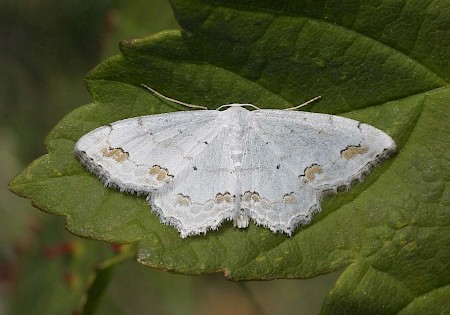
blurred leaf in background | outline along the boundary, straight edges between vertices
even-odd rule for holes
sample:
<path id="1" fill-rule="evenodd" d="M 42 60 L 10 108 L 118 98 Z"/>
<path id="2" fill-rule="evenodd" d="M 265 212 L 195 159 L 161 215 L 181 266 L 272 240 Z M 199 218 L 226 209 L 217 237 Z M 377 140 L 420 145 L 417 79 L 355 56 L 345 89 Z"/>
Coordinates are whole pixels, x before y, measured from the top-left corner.
<path id="1" fill-rule="evenodd" d="M 104 32 L 105 20 L 113 1 L 106 0 L 93 1 L 68 1 L 60 2 L 47 0 L 37 1 L 9 1 L 2 1 L 0 24 L 2 45 L 6 48 L 0 51 L 0 58 L 2 65 L 0 93 L 0 117 L 2 124 L 10 126 L 20 139 L 18 148 L 20 160 L 24 163 L 44 152 L 42 139 L 60 118 L 78 103 L 89 101 L 89 96 L 85 90 L 83 82 L 78 79 L 97 63 L 101 54 L 101 38 Z"/>
<path id="2" fill-rule="evenodd" d="M 85 283 L 95 263 L 114 254 L 103 244 L 85 241 L 67 233 L 61 225 L 64 220 L 37 212 L 28 204 L 23 203 L 7 193 L 6 188 L 10 177 L 18 173 L 23 165 L 44 152 L 43 139 L 57 121 L 80 101 L 85 102 L 90 98 L 81 79 L 99 60 L 105 28 L 105 21 L 113 1 L 3 1 L 0 5 L 0 41 L 2 45 L 0 52 L 0 139 L 2 146 L 1 154 L 0 179 L 3 188 L 0 192 L 0 221 L 3 222 L 0 237 L 1 242 L 0 263 L 2 294 L 0 301 L 0 313 L 23 314 L 44 313 L 49 314 L 68 313 L 76 307 L 85 288 Z"/>

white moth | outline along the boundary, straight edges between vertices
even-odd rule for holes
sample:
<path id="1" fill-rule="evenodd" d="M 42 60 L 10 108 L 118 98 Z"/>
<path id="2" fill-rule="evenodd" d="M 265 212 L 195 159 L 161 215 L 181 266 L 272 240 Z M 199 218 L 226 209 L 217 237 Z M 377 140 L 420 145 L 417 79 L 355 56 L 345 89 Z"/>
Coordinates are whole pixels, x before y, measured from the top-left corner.
<path id="1" fill-rule="evenodd" d="M 75 145 L 75 153 L 79 160 L 107 186 L 115 187 L 124 192 L 147 195 L 147 201 L 163 223 L 172 225 L 178 230 L 183 238 L 217 229 L 224 220 L 231 220 L 239 228 L 247 227 L 250 220 L 275 232 L 284 232 L 290 236 L 298 225 L 309 223 L 314 213 L 320 210 L 321 198 L 328 193 L 336 193 L 338 189 L 347 188 L 354 182 L 359 180 L 382 160 L 396 151 L 396 145 L 392 138 L 381 130 L 357 121 L 333 115 L 287 110 L 260 109 L 249 111 L 245 106 L 256 107 L 250 104 L 231 104 L 222 106 L 225 110 L 205 110 L 183 111 L 124 119 L 96 129 L 81 137 Z M 169 100 L 191 107 L 196 107 L 165 97 L 149 88 L 153 92 Z"/>

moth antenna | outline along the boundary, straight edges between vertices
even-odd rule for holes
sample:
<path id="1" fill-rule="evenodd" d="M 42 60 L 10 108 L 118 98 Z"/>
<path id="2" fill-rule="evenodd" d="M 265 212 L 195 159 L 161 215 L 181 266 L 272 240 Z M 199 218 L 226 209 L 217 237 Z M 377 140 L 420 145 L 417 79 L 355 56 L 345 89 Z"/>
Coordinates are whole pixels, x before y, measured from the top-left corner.
<path id="1" fill-rule="evenodd" d="M 145 84 L 141 84 L 141 86 L 147 89 L 154 94 L 161 98 L 174 103 L 190 108 L 203 109 L 208 109 L 207 107 L 193 104 L 189 104 L 172 98 L 166 96 L 158 92 Z"/>
<path id="2" fill-rule="evenodd" d="M 288 109 L 282 109 L 285 110 L 295 110 L 305 106 L 311 103 L 316 101 L 317 100 L 321 99 L 321 96 L 317 96 L 301 104 L 294 107 L 286 108 Z"/>

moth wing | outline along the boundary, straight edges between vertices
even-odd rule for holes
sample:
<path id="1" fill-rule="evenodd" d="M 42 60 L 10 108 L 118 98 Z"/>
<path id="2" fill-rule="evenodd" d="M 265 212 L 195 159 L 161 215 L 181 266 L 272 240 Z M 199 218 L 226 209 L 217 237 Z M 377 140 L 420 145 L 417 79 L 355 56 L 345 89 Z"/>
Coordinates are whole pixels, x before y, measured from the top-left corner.
<path id="1" fill-rule="evenodd" d="M 82 137 L 75 145 L 75 153 L 83 164 L 93 173 L 97 175 L 107 186 L 113 186 L 123 191 L 149 195 L 147 199 L 163 223 L 174 225 L 180 232 L 183 237 L 193 234 L 199 234 L 218 227 L 222 221 L 232 217 L 236 178 L 234 166 L 231 160 L 230 145 L 220 112 L 213 110 L 202 110 L 171 113 L 138 117 L 122 120 L 94 130 Z"/>
<path id="2" fill-rule="evenodd" d="M 375 165 L 395 151 L 395 143 L 389 135 L 374 127 L 354 120 L 332 115 L 303 112 L 272 110 L 258 110 L 252 112 L 252 122 L 246 141 L 242 167 L 242 209 L 258 224 L 264 225 L 274 231 L 282 231 L 290 235 L 298 224 L 309 223 L 313 214 L 319 210 L 322 196 L 328 192 L 336 192 L 339 187 L 348 187 L 355 180 L 359 179 Z"/>

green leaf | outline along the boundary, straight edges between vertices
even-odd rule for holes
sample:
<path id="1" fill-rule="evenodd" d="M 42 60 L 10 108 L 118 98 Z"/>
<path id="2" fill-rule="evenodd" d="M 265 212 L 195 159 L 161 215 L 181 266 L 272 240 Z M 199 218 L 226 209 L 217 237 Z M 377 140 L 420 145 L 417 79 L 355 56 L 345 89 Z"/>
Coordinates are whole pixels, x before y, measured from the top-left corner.
<path id="1" fill-rule="evenodd" d="M 347 267 L 324 303 L 323 313 L 379 313 L 414 312 L 432 305 L 439 310 L 445 297 L 449 298 L 450 261 L 449 166 L 450 112 L 448 34 L 450 27 L 450 5 L 448 1 L 367 1 L 362 4 L 353 0 L 341 1 L 249 1 L 172 0 L 174 12 L 184 31 L 167 31 L 141 39 L 121 42 L 121 54 L 104 62 L 87 75 L 86 82 L 94 102 L 70 113 L 57 125 L 47 139 L 48 154 L 35 161 L 11 183 L 11 189 L 18 194 L 31 199 L 38 209 L 67 217 L 66 227 L 74 234 L 98 240 L 139 244 L 138 260 L 147 266 L 187 274 L 197 274 L 222 271 L 231 279 L 308 278 Z M 141 88 L 142 82 L 177 100 L 215 108 L 222 104 L 234 102 L 252 103 L 263 108 L 286 108 L 321 94 L 322 99 L 307 110 L 342 115 L 368 123 L 389 133 L 398 144 L 398 154 L 380 166 L 363 182 L 346 192 L 324 200 L 321 213 L 315 216 L 311 225 L 298 228 L 292 238 L 252 225 L 244 230 L 233 228 L 229 222 L 203 236 L 181 239 L 175 229 L 161 224 L 143 198 L 105 188 L 96 177 L 88 173 L 72 155 L 74 143 L 84 134 L 96 127 L 124 118 L 185 109 L 162 101 Z"/>

